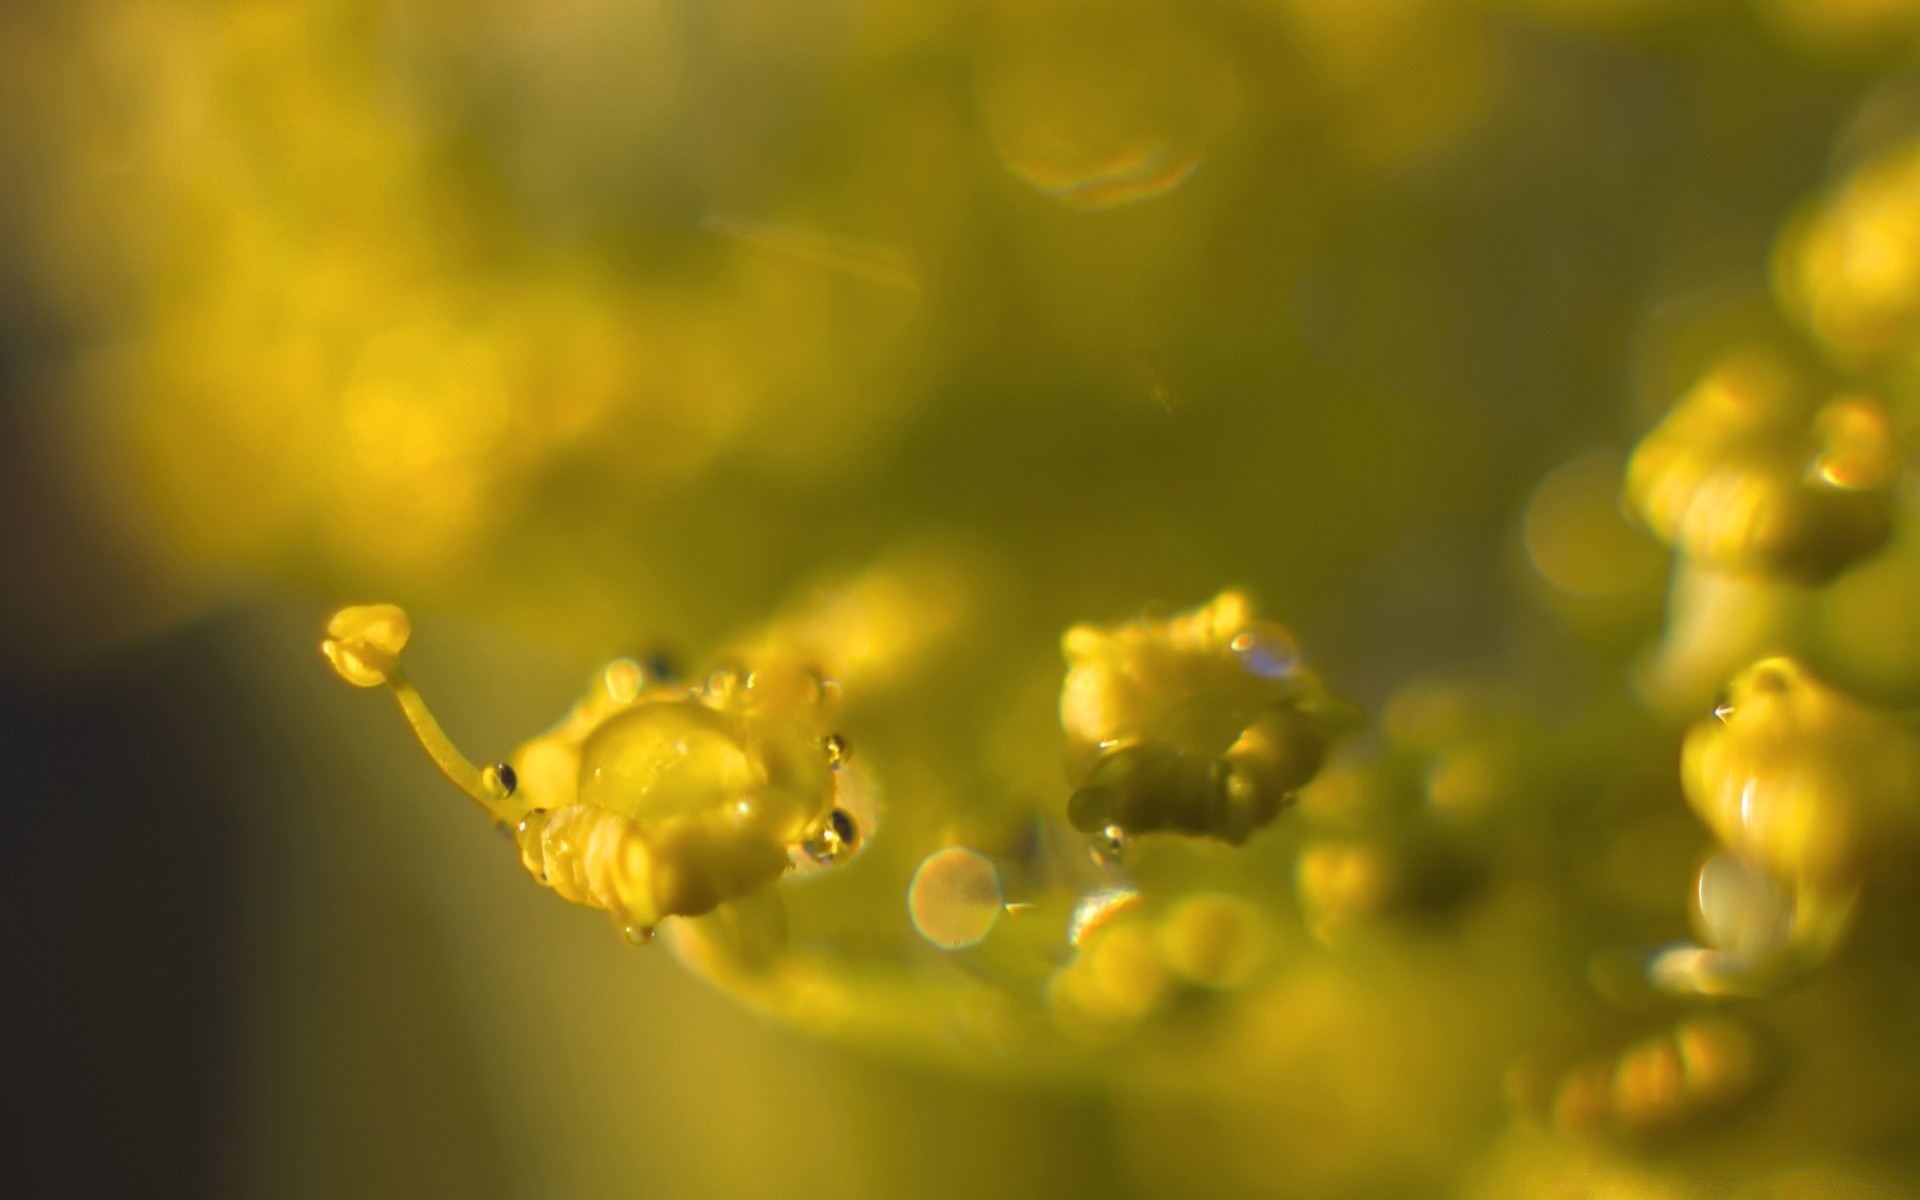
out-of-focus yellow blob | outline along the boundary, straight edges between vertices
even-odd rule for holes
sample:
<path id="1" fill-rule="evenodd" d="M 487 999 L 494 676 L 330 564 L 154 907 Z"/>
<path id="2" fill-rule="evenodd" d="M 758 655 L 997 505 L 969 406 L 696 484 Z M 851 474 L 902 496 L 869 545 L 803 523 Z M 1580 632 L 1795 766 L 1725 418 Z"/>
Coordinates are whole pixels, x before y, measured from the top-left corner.
<path id="1" fill-rule="evenodd" d="M 1894 434 L 1886 409 L 1872 396 L 1839 396 L 1824 406 L 1816 416 L 1814 433 L 1821 448 L 1808 465 L 1808 473 L 1822 484 L 1845 491 L 1865 491 L 1887 489 L 1895 483 L 1900 464 Z"/>
<path id="2" fill-rule="evenodd" d="M 1822 55 L 1878 53 L 1891 41 L 1912 37 L 1920 25 L 1920 7 L 1911 0 L 1759 0 L 1758 8 L 1786 41 Z"/>
<path id="3" fill-rule="evenodd" d="M 1177 7 L 1136 0 L 1117 6 L 1071 0 L 1067 3 L 1006 5 L 978 80 L 980 104 L 995 143 L 1009 172 L 1072 209 L 1092 211 L 1153 198 L 1178 187 L 1198 166 L 1208 145 L 1231 118 L 1237 96 L 1231 60 Z"/>
<path id="4" fill-rule="evenodd" d="M 1821 594 L 1815 613 L 1815 628 L 1821 649 L 1820 662 L 1830 663 L 1847 681 L 1872 694 L 1894 697 L 1905 704 L 1920 700 L 1920 622 L 1914 619 L 1915 597 L 1920 595 L 1920 540 L 1910 526 L 1904 526 L 1886 552 L 1845 575 Z"/>
<path id="5" fill-rule="evenodd" d="M 695 972 L 721 986 L 735 989 L 746 1000 L 775 991 L 783 953 L 788 947 L 788 913 L 780 896 L 774 889 L 762 889 L 722 905 L 712 911 L 666 924 L 666 938 L 676 956 Z"/>
<path id="6" fill-rule="evenodd" d="M 1641 1130 L 1656 1129 L 1677 1122 L 1685 1110 L 1686 1095 L 1684 1070 L 1678 1049 L 1671 1039 L 1663 1037 L 1637 1044 L 1622 1054 L 1615 1069 L 1612 1092 L 1613 1105 L 1621 1123 L 1630 1129 Z"/>
<path id="7" fill-rule="evenodd" d="M 1296 863 L 1295 882 L 1301 904 L 1311 917 L 1313 930 L 1323 941 L 1331 941 L 1351 927 L 1388 909 L 1398 897 L 1399 879 L 1394 864 L 1380 848 L 1360 842 L 1340 839 L 1321 839 L 1303 849 Z"/>
<path id="8" fill-rule="evenodd" d="M 1470 727 L 1474 710 L 1470 697 L 1459 687 L 1438 680 L 1416 680 L 1400 686 L 1390 697 L 1381 711 L 1381 726 L 1396 747 L 1418 752 L 1431 752 L 1457 739 Z"/>
<path id="9" fill-rule="evenodd" d="M 1552 1103 L 1552 1119 L 1562 1130 L 1578 1133 L 1593 1133 L 1605 1128 L 1613 1116 L 1612 1069 L 1605 1060 L 1587 1060 L 1567 1073 L 1555 1092 Z"/>
<path id="10" fill-rule="evenodd" d="M 1775 648 L 1802 619 L 1813 592 L 1798 583 L 1709 569 L 1682 559 L 1674 563 L 1668 594 L 1668 616 L 1665 633 L 1657 649 L 1637 667 L 1637 681 L 1643 700 L 1674 720 L 1687 721 L 1713 706 L 1727 678 Z M 1854 572 L 1847 573 L 1835 585 L 1844 585 Z"/>
<path id="11" fill-rule="evenodd" d="M 1252 905 L 1225 895 L 1203 894 L 1184 899 L 1163 917 L 1159 929 L 1161 950 L 1167 966 L 1188 981 L 1210 987 L 1236 987 L 1248 983 L 1263 966 L 1270 953 L 1271 938 L 1267 919 Z"/>
<path id="12" fill-rule="evenodd" d="M 1351 707 L 1331 696 L 1302 662 L 1290 633 L 1274 623 L 1257 619 L 1245 595 L 1227 590 L 1207 604 L 1164 620 L 1138 620 L 1111 627 L 1079 625 L 1068 630 L 1061 645 L 1069 666 L 1060 698 L 1060 717 L 1068 737 L 1069 769 L 1078 786 L 1068 805 L 1069 822 L 1084 832 L 1113 831 L 1125 835 L 1170 831 L 1240 842 L 1270 821 L 1318 771 L 1333 740 L 1358 722 Z"/>
<path id="13" fill-rule="evenodd" d="M 1494 747 L 1481 744 L 1467 744 L 1452 747 L 1436 755 L 1425 777 L 1426 800 L 1437 813 L 1454 820 L 1474 820 L 1487 816 L 1508 782 L 1508 764 Z"/>
<path id="14" fill-rule="evenodd" d="M 1907 352 L 1920 325 L 1920 142 L 1908 142 L 1862 165 L 1816 208 L 1788 227 L 1777 250 L 1776 275 L 1784 303 L 1801 317 L 1826 346 L 1845 361 L 1864 363 Z"/>
<path id="15" fill-rule="evenodd" d="M 1708 1014 L 1691 1017 L 1681 1022 L 1674 1031 L 1688 1093 L 1699 1107 L 1717 1109 L 1738 1103 L 1754 1094 L 1763 1074 L 1763 1058 L 1759 1045 L 1747 1026 L 1729 1017 Z"/>
<path id="16" fill-rule="evenodd" d="M 933 354 L 918 305 L 901 302 L 923 259 L 856 252 L 864 237 L 822 242 L 764 222 L 731 246 L 696 232 L 664 233 L 700 270 L 614 264 L 575 221 L 610 203 L 611 177 L 579 162 L 583 146 L 612 136 L 631 165 L 685 129 L 690 90 L 703 87 L 678 23 L 643 4 L 514 5 L 453 29 L 424 5 L 388 14 L 407 31 L 376 35 L 324 6 L 255 2 L 210 10 L 114 2 L 74 15 L 67 61 L 117 80 L 114 98 L 94 88 L 83 105 L 45 104 L 64 145 L 111 131 L 125 158 L 111 175 L 47 189 L 48 240 L 61 247 L 58 277 L 113 279 L 113 292 L 138 299 L 83 340 L 113 346 L 75 381 L 89 403 L 67 406 L 75 487 L 138 538 L 160 570 L 181 583 L 233 568 L 399 579 L 413 587 L 482 586 L 501 532 L 530 520 L 547 539 L 596 534 L 590 512 L 644 514 L 693 483 L 726 452 L 790 478 L 829 479 L 897 427 Z M 939 229 L 926 198 L 953 195 L 954 158 L 935 149 L 953 122 L 922 111 L 892 116 L 920 155 L 872 154 L 866 178 L 837 183 L 864 205 L 914 211 L 914 229 Z M 443 152 L 466 118 L 452 118 L 442 88 L 497 71 L 516 97 L 515 120 L 474 126 L 468 149 L 491 164 L 483 182 Z M 800 21 L 726 20 L 721 42 L 791 56 Z M 554 505 L 544 486 L 563 478 L 604 490 L 595 505 Z M 586 49 L 630 56 L 617 74 L 569 61 Z M 757 80 L 734 111 L 779 110 Z M 390 58 L 372 44 L 389 35 L 413 49 Z"/>
<path id="17" fill-rule="evenodd" d="M 1805 878 L 1777 879 L 1762 865 L 1736 852 L 1721 851 L 1706 858 L 1697 874 L 1691 909 L 1694 927 L 1703 945 L 1681 943 L 1662 950 L 1648 965 L 1647 978 L 1658 987 L 1673 994 L 1712 997 L 1770 995 L 1797 981 L 1831 954 L 1849 928 L 1860 889 L 1851 884 Z"/>
<path id="18" fill-rule="evenodd" d="M 1337 761 L 1321 772 L 1301 790 L 1297 803 L 1301 814 L 1309 823 L 1346 826 L 1358 823 L 1378 800 L 1378 782 L 1372 773 L 1355 764 Z"/>
<path id="19" fill-rule="evenodd" d="M 1559 591 L 1581 598 L 1603 598 L 1631 593 L 1649 586 L 1659 579 L 1664 562 L 1658 547 L 1625 520 L 1619 502 L 1623 465 L 1614 453 L 1597 449 L 1553 469 L 1536 488 L 1524 513 L 1522 534 L 1529 561 L 1539 575 Z"/>
<path id="20" fill-rule="evenodd" d="M 1656 14 L 1701 7 L 1713 0 L 1503 0 L 1504 6 L 1553 20 L 1558 23 L 1579 27 L 1603 30 L 1631 26 Z"/>
<path id="21" fill-rule="evenodd" d="M 808 588 L 755 633 L 733 644 L 732 651 L 748 662 L 780 661 L 817 667 L 826 674 L 830 687 L 869 696 L 887 691 L 945 650 L 982 617 L 991 570 L 981 557 L 958 545 L 927 541 L 897 549 L 852 577 L 828 579 Z"/>
<path id="22" fill-rule="evenodd" d="M 1898 450 L 1880 405 L 1867 397 L 1846 396 L 1819 407 L 1786 366 L 1757 351 L 1729 358 L 1699 383 L 1638 446 L 1628 465 L 1625 495 L 1641 518 L 1659 538 L 1698 563 L 1714 569 L 1813 581 L 1825 581 L 1886 542 L 1892 527 L 1892 481 L 1897 472 Z"/>
<path id="23" fill-rule="evenodd" d="M 1711 856 L 1701 866 L 1694 891 L 1692 910 L 1696 931 L 1707 945 L 1747 960 L 1758 960 L 1782 951 L 1791 935 L 1795 916 L 1794 900 L 1788 888 L 1738 856 L 1719 852 Z"/>
<path id="24" fill-rule="evenodd" d="M 1082 942 L 1072 962 L 1053 977 L 1046 992 L 1056 1020 L 1072 1034 L 1099 1039 L 1122 1032 L 1154 1010 L 1168 995 L 1173 981 L 1151 921 L 1129 914 L 1116 919 Z"/>
<path id="25" fill-rule="evenodd" d="M 1682 779 L 1689 802 L 1724 843 L 1786 879 L 1843 887 L 1878 867 L 1903 861 L 1920 841 L 1920 741 L 1907 726 L 1814 679 L 1792 659 L 1772 658 L 1756 664 L 1732 680 L 1722 714 L 1702 720 L 1687 735 L 1682 754 Z"/>
<path id="26" fill-rule="evenodd" d="M 1550 1111 L 1555 1124 L 1568 1133 L 1586 1135 L 1613 1134 L 1639 1140 L 1665 1139 L 1718 1117 L 1753 1098 L 1765 1080 L 1761 1049 L 1747 1026 L 1727 1016 L 1705 1015 L 1687 1018 L 1670 1029 L 1632 1043 L 1615 1056 L 1598 1055 L 1582 1059 L 1567 1070 L 1554 1093 Z"/>
<path id="27" fill-rule="evenodd" d="M 1494 88 L 1482 28 L 1447 0 L 1405 0 L 1360 4 L 1337 0 L 1261 0 L 1305 50 L 1305 68 L 1315 76 L 1335 137 L 1348 156 L 1371 165 L 1399 162 L 1431 152 L 1468 129 L 1487 108 Z"/>
<path id="28" fill-rule="evenodd" d="M 1082 950 L 1095 988 L 1108 1003 L 1112 1011 L 1130 1016 L 1142 1013 L 1154 1005 L 1168 984 L 1168 975 L 1151 927 L 1143 922 L 1125 922 L 1117 925 Z"/>
<path id="29" fill-rule="evenodd" d="M 935 852 L 919 863 L 908 888 L 907 903 L 913 926 L 927 941 L 943 950 L 963 949 L 984 942 L 1004 910 L 1005 900 L 997 867 L 990 859 L 966 847 L 952 846 Z"/>

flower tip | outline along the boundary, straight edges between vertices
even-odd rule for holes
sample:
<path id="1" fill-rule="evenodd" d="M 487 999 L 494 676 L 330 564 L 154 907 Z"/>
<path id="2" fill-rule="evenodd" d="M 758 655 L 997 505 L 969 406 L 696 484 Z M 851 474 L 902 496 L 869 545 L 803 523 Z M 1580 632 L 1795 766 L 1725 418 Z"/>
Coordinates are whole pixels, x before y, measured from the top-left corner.
<path id="1" fill-rule="evenodd" d="M 365 688 L 377 687 L 389 682 L 396 668 L 398 656 L 410 636 L 410 621 L 403 609 L 390 604 L 343 607 L 332 615 L 327 626 L 327 637 L 321 644 L 322 652 L 342 679 L 355 686 Z"/>

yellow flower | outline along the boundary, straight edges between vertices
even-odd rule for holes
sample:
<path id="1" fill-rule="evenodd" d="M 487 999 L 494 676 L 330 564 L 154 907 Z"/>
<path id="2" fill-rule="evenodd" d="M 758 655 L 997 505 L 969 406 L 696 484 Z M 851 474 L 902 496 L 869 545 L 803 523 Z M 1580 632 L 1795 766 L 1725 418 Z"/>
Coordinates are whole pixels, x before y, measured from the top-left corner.
<path id="1" fill-rule="evenodd" d="M 1844 885 L 1911 852 L 1920 837 L 1920 738 L 1899 722 L 1814 679 L 1791 658 L 1770 658 L 1757 663 L 1731 681 L 1728 704 L 1692 729 L 1683 747 L 1682 776 L 1688 800 L 1723 843 L 1763 864 L 1784 879 Z"/>
<path id="2" fill-rule="evenodd" d="M 1108 628 L 1077 624 L 1061 642 L 1069 665 L 1059 707 L 1069 742 L 1069 768 L 1078 785 L 1067 807 L 1069 820 L 1078 830 L 1118 837 L 1165 831 L 1208 836 L 1237 844 L 1268 823 L 1317 772 L 1333 740 L 1356 722 L 1353 709 L 1330 695 L 1302 662 L 1291 635 L 1277 624 L 1256 618 L 1245 595 L 1226 590 L 1209 603 L 1165 620 L 1136 620 Z"/>
<path id="3" fill-rule="evenodd" d="M 1885 409 L 1872 397 L 1848 394 L 1817 406 L 1786 367 L 1763 353 L 1732 356 L 1705 377 L 1639 445 L 1629 463 L 1625 492 L 1631 506 L 1659 538 L 1700 565 L 1726 571 L 1822 582 L 1881 546 L 1891 533 L 1896 450 Z"/>
<path id="4" fill-rule="evenodd" d="M 448 777 L 500 820 L 511 822 L 525 869 L 565 899 L 610 913 L 636 942 L 651 939 L 655 925 L 668 916 L 697 916 L 775 882 L 802 855 L 820 864 L 842 860 L 856 850 L 862 831 L 848 810 L 838 805 L 847 771 L 845 740 L 824 730 L 828 691 L 815 673 L 783 661 L 750 672 L 719 670 L 692 687 L 661 678 L 624 659 L 611 664 L 569 716 L 552 731 L 523 745 L 508 763 L 477 771 L 449 742 L 396 662 L 410 629 L 405 613 L 390 604 L 343 610 L 332 619 L 323 650 L 342 678 L 361 687 L 390 686 L 424 746 Z"/>

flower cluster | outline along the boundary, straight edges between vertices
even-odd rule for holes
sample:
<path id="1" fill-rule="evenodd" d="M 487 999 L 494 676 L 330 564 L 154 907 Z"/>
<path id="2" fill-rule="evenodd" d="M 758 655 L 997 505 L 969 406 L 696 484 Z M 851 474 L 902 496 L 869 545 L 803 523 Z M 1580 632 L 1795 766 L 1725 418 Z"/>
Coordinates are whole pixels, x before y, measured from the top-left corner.
<path id="1" fill-rule="evenodd" d="M 322 650 L 347 684 L 389 692 L 434 763 L 505 835 L 498 843 L 393 797 L 411 760 L 368 742 L 298 769 L 363 838 L 288 838 L 308 869 L 243 871 L 251 889 L 337 888 L 310 898 L 342 989 L 402 967 L 439 980 L 504 1115 L 477 1143 L 543 1184 L 592 1159 L 611 1193 L 669 1159 L 741 1171 L 683 1192 L 901 1194 L 919 1172 L 913 1105 L 841 1125 L 832 1172 L 757 1166 L 737 1146 L 814 1138 L 852 1063 L 929 1062 L 921 1096 L 965 1072 L 1013 1082 L 977 1102 L 1082 1105 L 1030 1143 L 968 1133 L 984 1161 L 1058 1192 L 1039 1160 L 1100 1158 L 1087 1190 L 1206 1196 L 1515 1195 L 1568 1175 L 1575 1194 L 1715 1195 L 1730 1169 L 1883 1173 L 1920 1166 L 1910 1074 L 1920 776 L 1920 106 L 1910 73 L 1920 0 L 864 0 L 856 4 L 602 0 L 93 0 L 0 9 L 0 261 L 8 463 L 0 531 L 14 575 L 0 647 L 51 669 L 229 602 L 261 611 L 362 594 L 403 600 L 339 611 Z M 233 677 L 286 700 L 219 744 L 246 776 L 282 743 L 361 718 L 348 694 L 236 652 Z M 782 1040 L 808 1069 L 714 1070 L 734 1002 L 865 1056 Z M 377 958 L 340 894 L 363 880 L 452 918 Z M 470 760 L 453 742 L 530 731 L 579 698 L 547 732 Z M 546 889 L 653 951 L 636 958 L 521 879 Z M 714 985 L 705 1007 L 683 997 L 668 958 Z M 337 1042 L 384 1048 L 385 1010 Z M 654 1086 L 662 1027 L 686 1074 Z M 324 818 L 280 795 L 249 819 Z M 670 1018 L 611 1022 L 600 1007 L 655 1005 Z M 172 637 L 246 638 L 218 621 Z"/>

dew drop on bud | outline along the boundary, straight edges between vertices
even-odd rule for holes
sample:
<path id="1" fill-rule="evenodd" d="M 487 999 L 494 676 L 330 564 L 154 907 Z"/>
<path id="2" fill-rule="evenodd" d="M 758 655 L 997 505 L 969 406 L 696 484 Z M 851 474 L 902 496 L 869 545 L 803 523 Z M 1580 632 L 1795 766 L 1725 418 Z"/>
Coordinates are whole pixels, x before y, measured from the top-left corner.
<path id="1" fill-rule="evenodd" d="M 1239 660 L 1243 669 L 1254 675 L 1269 679 L 1281 679 L 1295 672 L 1298 666 L 1298 655 L 1292 648 L 1276 639 L 1265 637 L 1252 631 L 1242 631 L 1230 640 L 1229 649 Z"/>
<path id="2" fill-rule="evenodd" d="M 512 797 L 517 789 L 517 775 L 509 764 L 502 762 L 493 764 L 483 769 L 481 773 L 482 785 L 493 799 L 504 799 Z"/>
<path id="3" fill-rule="evenodd" d="M 710 699 L 724 703 L 733 697 L 741 682 L 741 675 L 737 670 L 730 668 L 721 668 L 710 672 L 705 683 L 705 693 Z"/>
<path id="4" fill-rule="evenodd" d="M 610 698 L 619 704 L 631 704 L 645 685 L 645 677 L 641 665 L 630 658 L 621 658 L 610 663 L 604 670 L 604 686 Z"/>
<path id="5" fill-rule="evenodd" d="M 1131 840 L 1125 829 L 1118 825 L 1110 824 L 1094 834 L 1091 840 L 1091 850 L 1094 860 L 1101 865 L 1116 865 L 1122 860 Z"/>
<path id="6" fill-rule="evenodd" d="M 845 810 L 835 807 L 817 830 L 802 843 L 802 850 L 815 862 L 821 865 L 829 865 L 852 854 L 857 849 L 859 834 L 857 824 Z"/>

